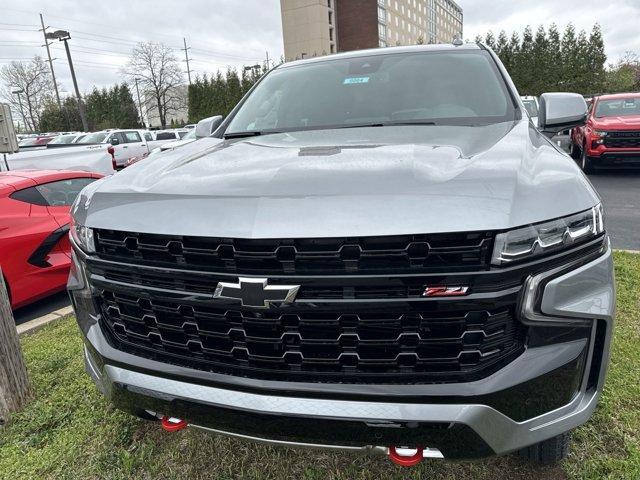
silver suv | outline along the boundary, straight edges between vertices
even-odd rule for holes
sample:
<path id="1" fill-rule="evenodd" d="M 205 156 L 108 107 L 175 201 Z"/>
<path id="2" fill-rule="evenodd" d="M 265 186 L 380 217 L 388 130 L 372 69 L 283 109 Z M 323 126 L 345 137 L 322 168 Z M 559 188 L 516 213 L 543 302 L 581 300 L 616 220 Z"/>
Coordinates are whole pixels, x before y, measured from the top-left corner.
<path id="1" fill-rule="evenodd" d="M 510 78 L 495 54 L 480 44 L 383 48 L 283 64 L 264 76 L 211 136 L 145 161 L 87 187 L 73 206 L 73 269 L 68 286 L 85 342 L 86 368 L 99 388 L 116 406 L 175 430 L 189 426 L 266 442 L 380 452 L 402 465 L 413 465 L 426 457 L 458 459 L 516 452 L 540 462 L 553 462 L 566 455 L 570 431 L 589 419 L 597 404 L 607 369 L 615 303 L 611 253 L 599 197 L 574 162 L 546 137 L 584 121 L 587 106 L 581 96 L 563 93 L 543 94 L 540 100 L 539 129 L 532 124 Z M 211 127 L 208 119 L 197 126 L 199 132 Z"/>

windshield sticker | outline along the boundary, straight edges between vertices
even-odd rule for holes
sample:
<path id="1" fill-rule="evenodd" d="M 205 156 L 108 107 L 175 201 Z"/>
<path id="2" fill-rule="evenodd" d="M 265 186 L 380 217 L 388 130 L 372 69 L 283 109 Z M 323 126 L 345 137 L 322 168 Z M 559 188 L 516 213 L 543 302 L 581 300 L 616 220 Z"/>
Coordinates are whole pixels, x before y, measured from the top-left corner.
<path id="1" fill-rule="evenodd" d="M 359 77 L 353 77 L 345 78 L 343 82 L 343 85 L 364 84 L 368 83 L 371 77 L 367 76 L 361 76 Z"/>

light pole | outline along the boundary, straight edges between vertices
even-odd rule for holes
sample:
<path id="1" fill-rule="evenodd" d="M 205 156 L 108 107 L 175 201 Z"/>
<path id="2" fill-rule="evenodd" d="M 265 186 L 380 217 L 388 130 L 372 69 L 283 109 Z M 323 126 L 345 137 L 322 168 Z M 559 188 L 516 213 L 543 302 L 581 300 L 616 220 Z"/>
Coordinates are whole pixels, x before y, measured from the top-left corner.
<path id="1" fill-rule="evenodd" d="M 59 109 L 62 109 L 62 106 L 60 98 L 57 84 L 54 70 L 53 65 L 53 59 L 51 57 L 45 24 L 44 23 L 43 16 L 44 15 L 40 14 L 40 19 L 42 27 L 42 30 L 45 41 L 45 45 L 48 57 L 48 61 L 50 65 L 50 68 L 57 101 Z"/>
<path id="2" fill-rule="evenodd" d="M 20 93 L 24 93 L 24 89 L 20 88 L 14 88 L 16 89 L 12 89 L 11 93 L 17 95 L 19 104 L 20 112 L 23 119 L 23 121 L 25 125 L 25 129 L 29 128 L 28 127 L 28 124 L 26 118 L 23 108 Z"/>
<path id="3" fill-rule="evenodd" d="M 148 127 L 147 126 L 143 116 L 142 106 L 141 99 L 138 84 L 139 80 L 136 76 L 134 79 L 136 90 L 138 103 L 140 118 L 140 123 L 146 128 Z"/>
<path id="4" fill-rule="evenodd" d="M 60 41 L 64 42 L 66 52 L 76 95 L 78 103 L 78 108 L 83 127 L 83 131 L 87 132 L 89 129 L 84 106 L 79 90 L 68 43 L 68 41 L 71 37 L 68 31 L 61 30 L 57 30 L 53 32 L 47 32 L 45 36 L 48 39 L 57 39 Z"/>

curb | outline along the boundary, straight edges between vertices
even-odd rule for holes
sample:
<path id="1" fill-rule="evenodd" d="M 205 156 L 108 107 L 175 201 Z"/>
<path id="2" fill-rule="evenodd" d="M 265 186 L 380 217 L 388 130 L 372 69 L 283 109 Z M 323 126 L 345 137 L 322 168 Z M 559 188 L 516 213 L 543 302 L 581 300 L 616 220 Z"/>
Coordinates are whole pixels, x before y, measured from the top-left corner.
<path id="1" fill-rule="evenodd" d="M 60 309 L 30 321 L 17 326 L 17 331 L 19 336 L 34 332 L 54 321 L 73 313 L 73 309 L 71 306 L 67 306 Z"/>
<path id="2" fill-rule="evenodd" d="M 633 254 L 640 254 L 640 250 L 619 249 L 614 249 L 614 251 L 621 252 L 623 252 Z"/>

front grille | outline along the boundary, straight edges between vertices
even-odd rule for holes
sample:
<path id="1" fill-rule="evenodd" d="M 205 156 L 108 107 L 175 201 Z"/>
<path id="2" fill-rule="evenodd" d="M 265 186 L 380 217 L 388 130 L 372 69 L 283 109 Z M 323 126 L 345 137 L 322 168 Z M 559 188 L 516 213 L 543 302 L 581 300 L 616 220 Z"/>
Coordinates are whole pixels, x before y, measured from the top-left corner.
<path id="1" fill-rule="evenodd" d="M 97 255 L 87 260 L 87 271 L 103 331 L 113 347 L 149 359 L 205 371 L 257 379 L 299 382 L 405 384 L 463 382 L 482 379 L 510 362 L 524 350 L 526 328 L 516 318 L 517 296 L 524 277 L 518 269 L 497 276 L 488 268 L 493 232 L 330 239 L 249 240 L 171 236 L 101 230 L 95 230 Z M 214 297 L 218 281 L 237 283 L 241 275 L 267 277 L 269 284 L 300 285 L 294 304 L 273 304 L 267 309 L 244 308 L 237 300 Z M 421 295 L 427 285 L 468 285 L 470 296 L 445 299 L 425 299 Z"/>
<path id="2" fill-rule="evenodd" d="M 274 380 L 347 383 L 371 382 L 380 383 L 423 383 L 468 381 L 484 377 L 518 355 L 523 349 L 524 329 L 514 318 L 515 295 L 487 302 L 425 302 L 421 308 L 403 305 L 336 306 L 320 308 L 275 308 L 262 311 L 220 306 L 213 303 L 197 303 L 185 296 L 178 298 L 147 293 L 143 295 L 100 287 L 97 297 L 103 328 L 118 347 L 138 355 L 182 366 L 220 373 Z"/>
<path id="3" fill-rule="evenodd" d="M 611 148 L 640 148 L 640 131 L 630 131 L 626 132 L 609 132 L 605 138 L 604 141 L 605 146 Z"/>
<path id="4" fill-rule="evenodd" d="M 485 269 L 489 266 L 493 237 L 490 232 L 457 233 L 371 237 L 300 239 L 237 239 L 163 235 L 95 229 L 96 252 L 101 258 L 129 263 L 171 266 L 228 273 L 251 274 L 334 274 L 383 273 L 416 273 L 440 270 L 449 272 L 454 271 Z"/>

